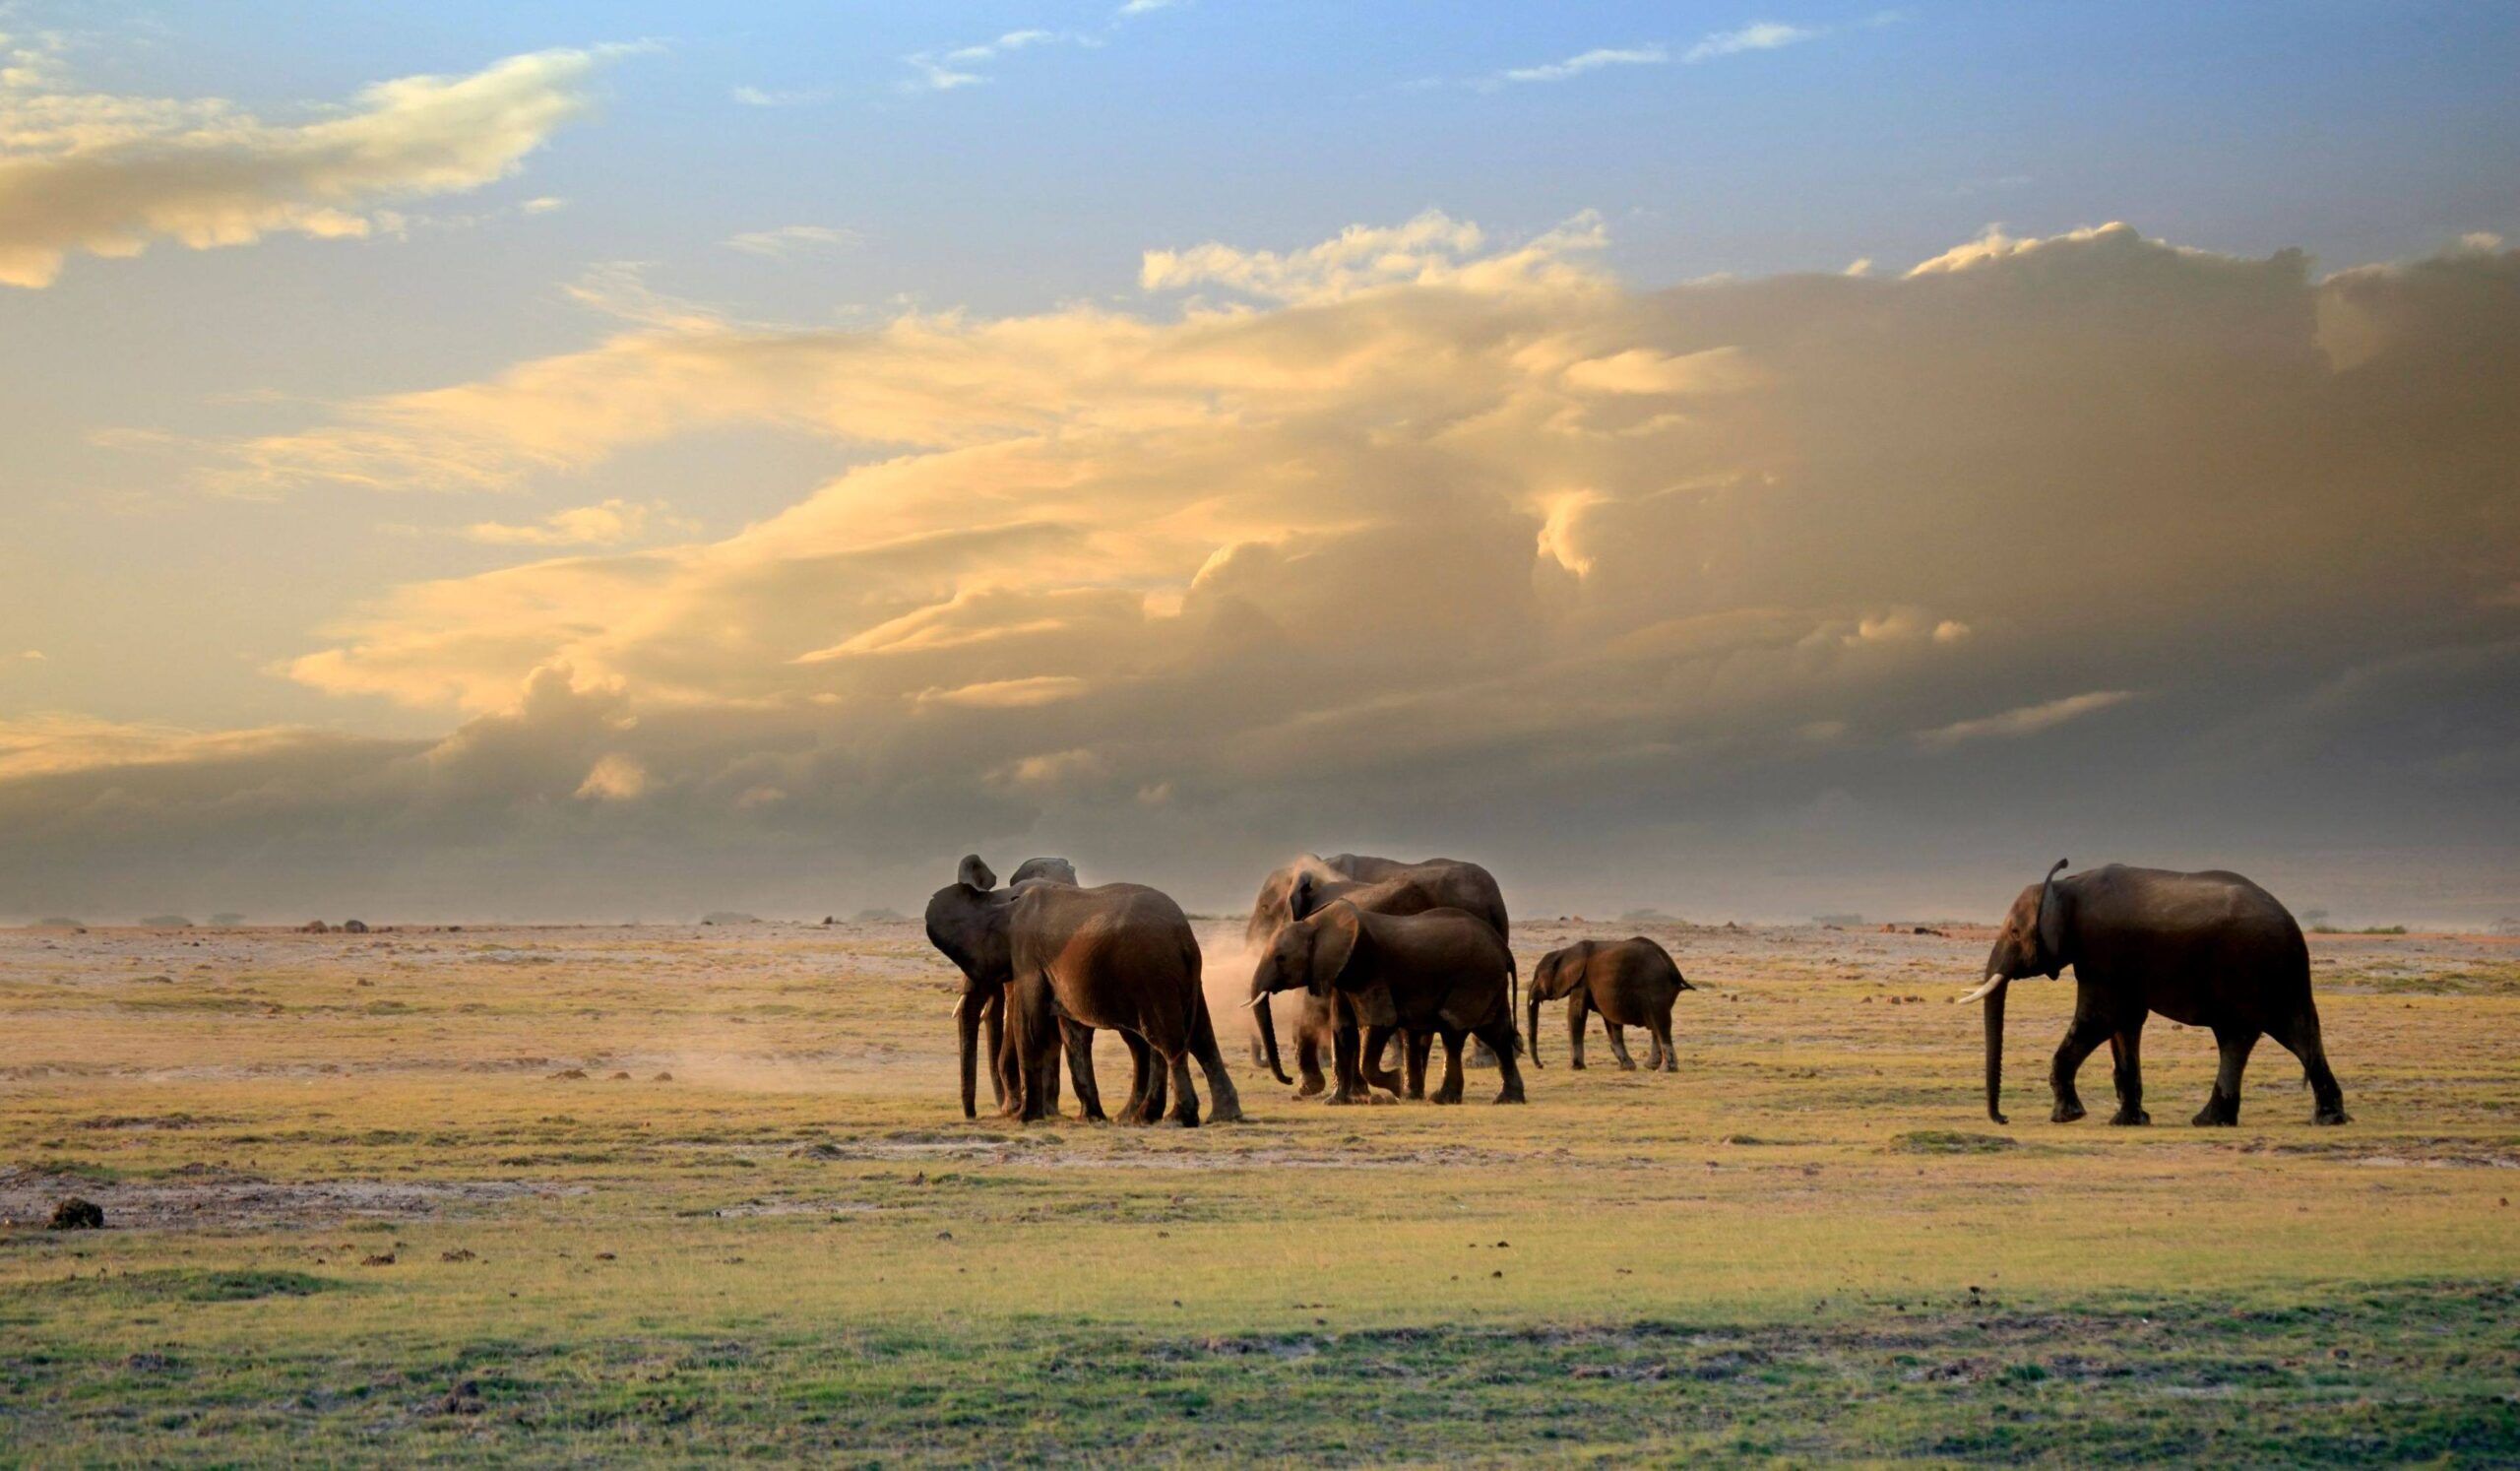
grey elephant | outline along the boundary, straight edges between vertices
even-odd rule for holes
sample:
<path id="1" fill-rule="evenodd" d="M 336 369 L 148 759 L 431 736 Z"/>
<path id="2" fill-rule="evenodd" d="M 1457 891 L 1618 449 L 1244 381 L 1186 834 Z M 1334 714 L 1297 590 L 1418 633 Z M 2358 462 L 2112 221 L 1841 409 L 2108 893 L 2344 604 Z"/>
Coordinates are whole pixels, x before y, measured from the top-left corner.
<path id="1" fill-rule="evenodd" d="M 1483 919 L 1459 909 L 1439 908 L 1410 915 L 1369 913 L 1345 900 L 1335 900 L 1281 928 L 1255 966 L 1251 999 L 1272 1072 L 1286 1082 L 1272 1016 L 1272 997 L 1298 988 L 1313 995 L 1336 995 L 1353 1008 L 1366 1029 L 1361 1040 L 1344 1029 L 1336 1040 L 1341 1079 L 1359 1073 L 1391 1033 L 1404 1029 L 1440 1036 L 1448 1052 L 1445 1079 L 1430 1101 L 1439 1104 L 1459 1103 L 1462 1096 L 1461 1046 L 1465 1036 L 1480 1036 L 1496 1052 L 1503 1086 L 1495 1103 L 1523 1103 L 1525 1088 L 1514 1058 L 1514 959 L 1504 940 Z M 1363 1103 L 1366 1097 L 1360 1087 L 1332 1095 L 1331 1104 Z M 1396 1080 L 1376 1077 L 1375 1085 L 1396 1089 Z"/>
<path id="2" fill-rule="evenodd" d="M 1030 1122 L 1056 1111 L 1056 1063 L 1062 1043 L 1083 1118 L 1103 1118 L 1091 1051 L 1093 1029 L 1118 1030 L 1133 1055 L 1133 1086 L 1122 1121 L 1147 1122 L 1162 1115 L 1169 1092 L 1173 1121 L 1195 1126 L 1200 1111 L 1188 1068 L 1194 1060 L 1207 1075 L 1215 1122 L 1241 1119 L 1238 1096 L 1222 1062 L 1201 983 L 1201 955 L 1185 915 L 1169 897 L 1139 884 L 1111 884 L 1086 888 L 1042 874 L 998 891 L 990 868 L 976 854 L 963 860 L 956 881 L 931 896 L 926 916 L 929 940 L 964 972 L 967 991 L 957 1009 L 962 1102 L 967 1119 L 976 1115 L 975 1073 L 978 1035 L 991 1002 L 1003 1003 L 1005 1022 L 1001 1060 L 1003 1110 Z"/>
<path id="3" fill-rule="evenodd" d="M 1499 887 L 1489 871 L 1475 863 L 1437 858 L 1413 863 L 1371 856 L 1341 854 L 1325 858 L 1308 855 L 1273 870 L 1260 887 L 1246 925 L 1246 948 L 1254 955 L 1265 954 L 1279 930 L 1332 900 L 1345 900 L 1367 912 L 1406 915 L 1442 907 L 1458 908 L 1481 918 L 1501 936 L 1510 936 L 1510 926 Z M 1330 1086 L 1321 1066 L 1325 1053 L 1336 1057 L 1341 1031 L 1361 1037 L 1353 1007 L 1336 994 L 1306 994 L 1292 1023 L 1301 1097 L 1317 1096 Z M 1403 1033 L 1407 1096 L 1422 1098 L 1424 1068 L 1433 1038 L 1431 1033 Z M 1365 1077 L 1362 1070 L 1337 1079 L 1339 1102 L 1354 1102 L 1361 1093 Z"/>
<path id="4" fill-rule="evenodd" d="M 1622 1071 L 1636 1066 L 1623 1042 L 1624 1026 L 1645 1026 L 1651 1040 L 1647 1069 L 1677 1071 L 1671 1029 L 1672 1006 L 1679 992 L 1693 990 L 1664 946 L 1641 934 L 1622 940 L 1586 940 L 1546 953 L 1536 968 L 1527 992 L 1528 1021 L 1526 1036 L 1535 1065 L 1540 1063 L 1539 1023 L 1541 1005 L 1547 1000 L 1566 998 L 1572 1068 L 1583 1069 L 1588 1013 L 1598 1010 L 1603 1016 L 1611 1052 Z"/>
<path id="5" fill-rule="evenodd" d="M 2236 1123 L 2243 1068 L 2259 1036 L 2270 1036 L 2301 1061 L 2319 1124 L 2348 1122 L 2340 1086 L 2328 1064 L 2312 993 L 2306 942 L 2291 913 L 2260 886 L 2230 870 L 2180 872 L 2111 864 L 2059 879 L 2066 863 L 2060 859 L 2043 882 L 2027 886 L 2013 903 L 1990 951 L 1984 983 L 1958 1000 L 1984 1002 L 1985 1101 L 1988 1118 L 1999 1123 L 2004 1006 L 2009 983 L 2035 975 L 2055 979 L 2070 965 L 2077 975 L 2076 1008 L 2051 1064 L 2052 1121 L 2069 1122 L 2086 1115 L 2074 1084 L 2079 1065 L 2104 1040 L 2111 1043 L 2118 1107 L 2112 1124 L 2145 1125 L 2140 1061 L 2141 1030 L 2151 1013 L 2214 1031 L 2221 1061 L 2209 1100 L 2191 1121 L 2200 1126 Z"/>

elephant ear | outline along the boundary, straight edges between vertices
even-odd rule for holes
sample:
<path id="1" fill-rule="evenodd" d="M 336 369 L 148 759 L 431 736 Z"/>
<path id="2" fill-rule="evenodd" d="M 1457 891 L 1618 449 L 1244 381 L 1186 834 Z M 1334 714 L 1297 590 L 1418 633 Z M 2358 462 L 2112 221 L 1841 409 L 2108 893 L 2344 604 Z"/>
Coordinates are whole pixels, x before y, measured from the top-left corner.
<path id="1" fill-rule="evenodd" d="M 1076 887 L 1079 881 L 1075 868 L 1068 859 L 1056 857 L 1040 857 L 1026 860 L 1012 875 L 1009 883 L 1019 885 L 1034 879 L 1045 879 Z"/>
<path id="2" fill-rule="evenodd" d="M 983 892 L 993 889 L 998 881 L 994 873 L 977 854 L 965 856 L 958 866 L 957 881 Z"/>
<path id="3" fill-rule="evenodd" d="M 1339 902 L 1326 907 L 1311 926 L 1312 935 L 1307 990 L 1318 996 L 1328 994 L 1352 963 L 1361 942 L 1362 922 L 1360 914 L 1353 905 Z"/>
<path id="4" fill-rule="evenodd" d="M 1298 875 L 1290 889 L 1287 900 L 1290 917 L 1298 922 L 1307 919 L 1311 913 L 1314 888 L 1313 875 L 1308 872 Z"/>
<path id="5" fill-rule="evenodd" d="M 2069 893 L 2059 893 L 2055 883 L 2056 874 L 2067 866 L 2067 861 L 2060 859 L 2048 872 L 2043 884 L 2036 927 L 2039 955 L 2036 964 L 2050 979 L 2056 979 L 2067 962 L 2066 937 L 2071 925 L 2073 901 Z"/>

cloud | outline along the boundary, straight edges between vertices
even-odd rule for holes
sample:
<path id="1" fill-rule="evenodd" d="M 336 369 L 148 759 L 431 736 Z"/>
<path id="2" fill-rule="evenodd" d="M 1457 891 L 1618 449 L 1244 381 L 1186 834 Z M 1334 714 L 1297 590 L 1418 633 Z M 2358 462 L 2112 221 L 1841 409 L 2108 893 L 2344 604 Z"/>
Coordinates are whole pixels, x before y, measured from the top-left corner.
<path id="1" fill-rule="evenodd" d="M 1592 71 L 1613 66 L 1662 65 L 1670 59 L 1667 48 L 1658 44 L 1621 48 L 1595 48 L 1552 63 L 1507 70 L 1497 75 L 1502 81 L 1516 83 L 1547 83 L 1563 81 Z"/>
<path id="2" fill-rule="evenodd" d="M 724 241 L 728 247 L 744 253 L 774 258 L 789 258 L 816 250 L 849 248 L 863 243 L 861 232 L 843 227 L 807 224 L 791 224 L 771 229 L 738 233 Z"/>
<path id="3" fill-rule="evenodd" d="M 966 850 L 1061 847 L 1112 875 L 1160 873 L 1197 902 L 1227 902 L 1271 861 L 1307 846 L 1475 852 L 1538 906 L 1560 895 L 1806 908 L 1810 889 L 1922 894 L 1960 866 L 2001 898 L 2054 841 L 2129 859 L 2358 879 L 2339 843 L 2458 853 L 2461 894 L 2520 877 L 2499 814 L 2519 780 L 2520 608 L 2509 466 L 2520 463 L 2520 254 L 2481 247 L 2316 278 L 2297 251 L 2250 259 L 2170 246 L 2118 225 L 1966 248 L 1912 276 L 1796 275 L 1636 289 L 1605 272 L 1595 221 L 1515 241 L 1434 213 L 1291 249 L 1208 244 L 1145 257 L 1146 301 L 1005 316 L 914 312 L 851 328 L 745 323 L 685 304 L 640 306 L 585 346 L 472 381 L 325 408 L 292 430 L 224 447 L 229 470 L 287 484 L 545 490 L 704 436 L 732 476 L 748 434 L 822 442 L 833 473 L 780 511 L 714 540 L 595 549 L 388 590 L 347 609 L 285 668 L 304 687 L 444 723 L 437 741 L 54 730 L 0 791 L 0 889 L 76 910 L 77 886 L 220 867 L 250 852 L 318 886 L 354 852 L 446 902 L 537 884 L 537 905 L 742 883 L 825 913 L 836 874 L 900 904 Z M 643 773 L 635 799 L 579 798 L 608 755 Z"/>
<path id="4" fill-rule="evenodd" d="M 266 123 L 219 99 L 171 100 L 60 92 L 41 72 L 0 90 L 0 283 L 26 288 L 47 287 L 73 251 L 107 257 L 133 257 L 159 239 L 198 249 L 246 244 L 278 231 L 329 238 L 364 236 L 378 228 L 380 202 L 467 192 L 506 176 L 588 105 L 586 82 L 618 48 L 548 51 L 511 57 L 468 76 L 411 76 L 371 86 L 346 108 L 297 124 Z"/>
<path id="5" fill-rule="evenodd" d="M 662 515 L 662 503 L 643 504 L 614 497 L 597 504 L 564 509 L 529 525 L 479 521 L 463 530 L 467 539 L 486 544 L 554 547 L 579 546 L 611 546 L 643 539 L 653 522 L 660 528 L 687 532 L 692 524 Z"/>
<path id="6" fill-rule="evenodd" d="M 1682 54 L 1681 61 L 1692 63 L 1753 51 L 1776 49 L 1815 39 L 1826 32 L 1823 29 L 1761 21 L 1733 31 L 1713 32 L 1703 37 Z"/>
<path id="7" fill-rule="evenodd" d="M 943 50 L 914 53 L 904 59 L 914 75 L 901 85 L 906 92 L 945 92 L 983 84 L 991 78 L 977 69 L 1012 53 L 1066 39 L 1055 32 L 1034 27 L 1006 32 L 991 40 Z"/>
<path id="8" fill-rule="evenodd" d="M 1916 735 L 1920 745 L 1938 748 L 1988 738 L 2017 738 L 2036 735 L 2098 711 L 2105 710 L 2136 698 L 2135 692 L 2121 690 L 2096 691 L 2011 709 L 1989 717 L 1961 721 Z"/>
<path id="9" fill-rule="evenodd" d="M 743 106 L 769 109 L 815 105 L 829 100 L 833 94 L 828 90 L 767 90 L 749 86 L 738 86 L 730 91 L 731 99 Z"/>

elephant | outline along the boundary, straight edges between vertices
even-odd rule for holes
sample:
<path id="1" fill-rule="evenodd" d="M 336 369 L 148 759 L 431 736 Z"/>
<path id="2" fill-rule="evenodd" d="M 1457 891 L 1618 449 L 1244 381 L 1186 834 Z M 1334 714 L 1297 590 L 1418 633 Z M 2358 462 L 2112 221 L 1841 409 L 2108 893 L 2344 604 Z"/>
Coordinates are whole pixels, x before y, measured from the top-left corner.
<path id="1" fill-rule="evenodd" d="M 977 1035 L 988 1008 L 1002 1003 L 1006 1020 L 1003 1044 L 991 1050 L 1000 1062 L 1002 1111 L 1028 1122 L 1055 1114 L 1057 1049 L 1062 1040 L 1082 1118 L 1103 1119 L 1091 1054 L 1092 1030 L 1118 1030 L 1131 1051 L 1135 1076 L 1123 1122 L 1153 1122 L 1172 1094 L 1172 1120 L 1189 1127 L 1200 1121 L 1188 1066 L 1194 1059 L 1208 1077 L 1213 1122 L 1241 1119 L 1237 1092 L 1223 1066 L 1201 983 L 1201 955 L 1186 918 L 1170 898 L 1145 885 L 1113 884 L 1085 888 L 1042 875 L 998 891 L 990 868 L 975 855 L 963 860 L 956 882 L 936 892 L 927 905 L 928 938 L 964 972 L 967 991 L 957 1009 L 964 1117 L 976 1117 L 975 1063 Z"/>
<path id="2" fill-rule="evenodd" d="M 984 1032 L 990 1081 L 996 1104 L 1005 1107 L 1016 1075 L 1015 1058 L 1004 1050 L 1002 1024 L 1004 996 L 1002 985 L 992 985 L 976 992 L 967 989 L 966 998 L 955 1008 L 958 1022 L 967 1006 L 974 1007 L 978 1024 Z M 1015 870 L 1010 889 L 1035 881 L 1052 881 L 1075 885 L 1078 881 L 1074 863 L 1062 857 L 1039 857 L 1027 860 Z M 971 884 L 982 891 L 994 890 L 997 878 L 976 854 L 963 860 L 957 882 Z M 941 951 L 946 949 L 935 927 L 936 915 L 929 915 L 929 938 Z M 1054 1074 L 1047 1081 L 1051 1109 L 1056 1109 L 1057 1080 Z M 966 1097 L 965 1117 L 973 1117 L 972 1101 Z M 968 988 L 971 968 L 966 966 Z"/>
<path id="3" fill-rule="evenodd" d="M 1445 906 L 1404 916 L 1372 912 L 1341 898 L 1280 927 L 1254 969 L 1250 1006 L 1255 1009 L 1269 1067 L 1281 1082 L 1291 1082 L 1283 1067 L 1271 1009 L 1274 994 L 1300 988 L 1313 997 L 1339 996 L 1367 1029 L 1360 1047 L 1355 1029 L 1342 1027 L 1335 1040 L 1340 1087 L 1327 1101 L 1335 1105 L 1363 1103 L 1364 1060 L 1378 1056 L 1383 1043 L 1400 1028 L 1440 1035 L 1446 1047 L 1446 1075 L 1431 1102 L 1456 1105 L 1462 1097 L 1461 1044 L 1465 1034 L 1480 1037 L 1496 1052 L 1503 1085 L 1496 1104 L 1524 1102 L 1524 1082 L 1514 1060 L 1514 957 L 1501 935 L 1480 916 Z M 1369 1080 L 1397 1092 L 1397 1080 L 1384 1073 Z"/>
<path id="4" fill-rule="evenodd" d="M 2146 1125 L 2139 1055 L 2142 1027 L 2151 1013 L 2214 1031 L 2220 1051 L 2220 1068 L 2207 1103 L 2191 1121 L 2200 1126 L 2236 1124 L 2243 1068 L 2260 1034 L 2271 1036 L 2301 1062 L 2314 1102 L 2314 1124 L 2350 1122 L 2323 1046 L 2304 937 L 2290 912 L 2257 884 L 2230 870 L 2180 872 L 2110 864 L 2058 879 L 2068 863 L 2060 859 L 2042 882 L 2026 887 L 2013 903 L 1992 945 L 1984 984 L 1957 1001 L 1984 1001 L 1985 1104 L 1990 1120 L 2007 1122 L 1999 1108 L 2004 1008 L 2009 983 L 2039 974 L 2054 980 L 2070 964 L 2077 979 L 2076 1011 L 2051 1063 L 2052 1122 L 2070 1122 L 2086 1115 L 2074 1085 L 2079 1065 L 2104 1039 L 2111 1043 L 2118 1107 L 2112 1124 Z"/>
<path id="5" fill-rule="evenodd" d="M 1490 872 L 1477 863 L 1440 858 L 1414 863 L 1342 853 L 1325 859 L 1309 855 L 1274 869 L 1260 887 L 1246 925 L 1246 948 L 1255 955 L 1264 954 L 1281 928 L 1332 899 L 1344 899 L 1371 912 L 1406 915 L 1440 907 L 1456 907 L 1482 918 L 1502 936 L 1509 936 L 1509 923 L 1499 887 Z M 1321 1060 L 1324 1051 L 1336 1052 L 1338 1031 L 1357 1029 L 1336 995 L 1307 995 L 1293 1024 L 1297 1066 L 1302 1079 L 1297 1096 L 1310 1097 L 1326 1090 Z M 1405 1039 L 1410 1097 L 1422 1097 L 1423 1069 L 1432 1036 L 1413 1035 Z"/>
<path id="6" fill-rule="evenodd" d="M 1646 1026 L 1652 1043 L 1646 1069 L 1677 1071 L 1671 1033 L 1672 1006 L 1679 992 L 1693 990 L 1665 948 L 1647 936 L 1636 936 L 1620 941 L 1586 940 L 1546 953 L 1538 965 L 1527 991 L 1527 1041 L 1534 1063 L 1540 1065 L 1539 1027 L 1541 1003 L 1566 997 L 1572 1068 L 1585 1068 L 1584 1048 L 1588 1011 L 1601 1011 L 1611 1051 L 1621 1070 L 1635 1069 L 1622 1038 L 1625 1026 Z"/>

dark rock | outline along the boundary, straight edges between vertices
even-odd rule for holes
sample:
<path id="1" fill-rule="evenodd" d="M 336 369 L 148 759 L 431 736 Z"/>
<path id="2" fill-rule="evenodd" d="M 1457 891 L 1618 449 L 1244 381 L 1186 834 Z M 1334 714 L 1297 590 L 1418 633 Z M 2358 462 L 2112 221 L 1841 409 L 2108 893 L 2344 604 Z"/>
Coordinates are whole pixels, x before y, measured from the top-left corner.
<path id="1" fill-rule="evenodd" d="M 105 1225 L 104 1212 L 100 1206 L 82 1197 L 65 1197 L 56 1204 L 47 1224 L 47 1229 L 55 1231 L 94 1230 L 103 1229 Z"/>

